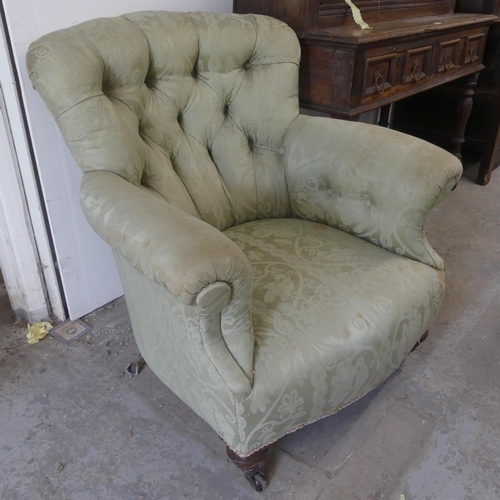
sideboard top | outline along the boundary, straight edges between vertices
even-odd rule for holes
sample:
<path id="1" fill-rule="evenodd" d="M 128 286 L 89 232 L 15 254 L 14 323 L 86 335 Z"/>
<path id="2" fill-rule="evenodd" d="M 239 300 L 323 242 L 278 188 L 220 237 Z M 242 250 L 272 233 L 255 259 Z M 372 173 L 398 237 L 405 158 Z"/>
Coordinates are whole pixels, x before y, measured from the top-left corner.
<path id="1" fill-rule="evenodd" d="M 435 32 L 466 26 L 471 27 L 478 25 L 490 24 L 498 18 L 494 15 L 468 14 L 445 14 L 445 15 L 403 19 L 372 24 L 372 29 L 368 30 L 363 30 L 356 26 L 344 26 L 328 28 L 316 29 L 304 32 L 301 37 L 305 39 L 324 40 L 335 39 L 336 42 L 341 42 L 359 44 L 372 43 L 381 40 Z"/>

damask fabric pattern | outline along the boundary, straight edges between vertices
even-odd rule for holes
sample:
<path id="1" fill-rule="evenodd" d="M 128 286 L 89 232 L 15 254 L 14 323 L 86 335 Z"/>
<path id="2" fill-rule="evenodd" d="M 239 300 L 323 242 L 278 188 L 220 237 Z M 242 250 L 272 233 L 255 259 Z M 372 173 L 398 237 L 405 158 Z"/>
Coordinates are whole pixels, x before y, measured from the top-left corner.
<path id="1" fill-rule="evenodd" d="M 237 371 L 230 361 L 223 371 L 232 374 L 228 383 L 235 393 L 249 392 L 253 366 L 253 332 L 249 314 L 252 285 L 252 272 L 250 263 L 242 251 L 220 231 L 174 206 L 159 196 L 154 196 L 148 189 L 139 189 L 114 173 L 102 171 L 85 173 L 81 188 L 81 202 L 86 217 L 96 232 L 120 255 L 126 259 L 138 272 L 146 278 L 137 297 L 145 307 L 141 297 L 146 295 L 145 287 L 151 287 L 156 283 L 169 292 L 171 297 L 181 305 L 199 305 L 200 296 L 214 283 L 230 283 L 231 294 L 217 312 L 226 305 L 222 316 L 218 315 L 219 327 L 212 332 L 219 342 L 224 342 L 225 357 L 237 363 Z M 169 329 L 163 331 L 163 321 L 151 325 L 168 336 Z M 213 309 L 208 305 L 198 312 L 203 315 Z M 207 341 L 206 347 L 213 345 L 213 341 Z M 134 300 L 128 300 L 129 310 Z M 189 308 L 185 314 L 192 314 Z M 139 329 L 133 329 L 136 336 Z"/>
<path id="2" fill-rule="evenodd" d="M 287 179 L 293 213 L 299 217 L 316 221 L 339 228 L 394 252 L 443 270 L 444 264 L 441 258 L 430 246 L 425 235 L 424 224 L 429 212 L 456 184 L 462 173 L 462 166 L 459 160 L 442 149 L 413 137 L 394 131 L 361 123 L 304 116 L 299 116 L 286 138 L 286 151 L 285 160 Z"/>
<path id="3" fill-rule="evenodd" d="M 386 129 L 298 115 L 298 68 L 300 49 L 296 36 L 285 24 L 267 17 L 198 13 L 141 12 L 116 18 L 94 20 L 48 35 L 33 43 L 27 55 L 31 80 L 55 118 L 72 153 L 85 174 L 81 191 L 82 207 L 90 224 L 112 247 L 120 270 L 137 345 L 154 372 L 240 455 L 245 456 L 305 424 L 326 416 L 365 394 L 396 369 L 439 310 L 444 288 L 443 263 L 426 241 L 423 225 L 430 209 L 454 186 L 462 169 L 457 159 L 429 144 Z"/>
<path id="4" fill-rule="evenodd" d="M 275 219 L 248 223 L 226 230 L 224 234 L 231 238 L 249 258 L 254 272 L 252 307 L 255 342 L 253 390 L 247 399 L 237 404 L 239 441 L 231 443 L 237 452 L 244 453 L 263 446 L 283 435 L 333 412 L 366 394 L 397 368 L 433 320 L 439 309 L 444 291 L 444 273 L 428 266 L 396 255 L 366 241 L 325 225 L 297 219 Z"/>
<path id="5" fill-rule="evenodd" d="M 73 155 L 84 172 L 98 170 L 114 172 L 136 185 L 143 185 L 180 208 L 222 230 L 235 224 L 264 217 L 283 217 L 291 214 L 284 170 L 283 145 L 285 134 L 298 115 L 298 68 L 300 49 L 295 33 L 282 22 L 263 16 L 202 13 L 141 12 L 115 18 L 98 19 L 47 35 L 32 44 L 26 57 L 31 80 L 54 116 Z"/>
<path id="6" fill-rule="evenodd" d="M 163 287 L 151 282 L 117 253 L 117 259 L 139 348 L 156 375 L 212 426 L 225 442 L 239 454 L 245 456 L 306 424 L 330 414 L 366 394 L 396 369 L 434 318 L 439 308 L 444 293 L 444 273 L 428 266 L 394 254 L 344 232 L 321 224 L 295 219 L 275 219 L 251 222 L 228 229 L 224 234 L 237 244 L 250 260 L 253 270 L 252 319 L 255 336 L 253 384 L 249 391 L 236 396 L 230 380 L 238 380 L 237 365 L 224 357 L 224 345 L 214 349 L 206 344 L 222 340 L 220 313 L 213 315 L 210 329 L 199 308 L 182 304 Z"/>

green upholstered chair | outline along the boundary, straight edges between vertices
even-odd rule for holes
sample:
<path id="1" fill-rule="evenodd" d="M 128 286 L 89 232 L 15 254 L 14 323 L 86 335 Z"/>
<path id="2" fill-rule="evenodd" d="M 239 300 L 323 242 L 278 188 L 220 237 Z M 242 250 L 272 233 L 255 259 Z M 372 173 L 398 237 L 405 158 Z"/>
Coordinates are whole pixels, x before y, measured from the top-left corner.
<path id="1" fill-rule="evenodd" d="M 44 36 L 31 45 L 26 61 L 33 84 L 56 119 L 71 152 L 84 172 L 81 190 L 82 207 L 90 224 L 114 251 L 138 347 L 154 373 L 218 433 L 227 446 L 228 452 L 258 490 L 266 484 L 258 466 L 267 447 L 284 435 L 336 412 L 369 392 L 396 370 L 436 317 L 444 294 L 444 263 L 428 244 L 423 227 L 428 212 L 454 187 L 462 171 L 458 159 L 429 143 L 379 127 L 299 114 L 298 87 L 299 44 L 292 30 L 277 20 L 263 16 L 202 13 L 139 12 L 120 17 L 95 20 Z"/>

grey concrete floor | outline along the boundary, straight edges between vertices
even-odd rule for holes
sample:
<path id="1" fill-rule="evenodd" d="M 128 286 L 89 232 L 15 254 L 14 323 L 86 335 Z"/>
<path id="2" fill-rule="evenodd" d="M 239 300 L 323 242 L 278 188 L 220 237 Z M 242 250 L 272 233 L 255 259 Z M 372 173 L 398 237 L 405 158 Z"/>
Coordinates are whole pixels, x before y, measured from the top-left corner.
<path id="1" fill-rule="evenodd" d="M 83 318 L 94 330 L 69 346 L 49 337 L 33 347 L 25 343 L 25 327 L 7 315 L 5 301 L 0 306 L 0 423 L 0 499 L 5 500 L 131 500 L 196 499 L 399 500 L 402 494 L 409 500 L 496 500 L 500 499 L 500 221 L 500 172 L 495 172 L 489 187 L 479 187 L 472 182 L 475 171 L 467 172 L 457 188 L 432 214 L 427 224 L 429 239 L 447 263 L 447 291 L 445 301 L 428 340 L 407 359 L 399 370 L 371 394 L 337 414 L 284 438 L 273 448 L 269 488 L 261 494 L 252 491 L 236 467 L 226 459 L 224 447 L 213 431 L 146 369 L 135 379 L 124 375 L 125 366 L 138 356 L 124 302 L 122 298 Z"/>

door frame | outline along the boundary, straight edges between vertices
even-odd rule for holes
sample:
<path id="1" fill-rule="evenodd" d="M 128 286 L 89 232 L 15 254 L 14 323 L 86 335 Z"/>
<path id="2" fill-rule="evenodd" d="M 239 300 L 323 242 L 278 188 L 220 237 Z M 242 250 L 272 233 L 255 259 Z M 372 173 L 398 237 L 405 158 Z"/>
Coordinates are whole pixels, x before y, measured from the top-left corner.
<path id="1" fill-rule="evenodd" d="M 1 22 L 0 59 L 0 152 L 2 161 L 0 179 L 0 264 L 11 304 L 16 315 L 30 322 L 48 318 L 52 316 L 59 320 L 64 320 L 68 316 L 58 270 L 41 187 L 26 122 L 26 115 L 20 89 L 18 74 L 7 29 L 2 4 L 0 10 Z"/>

